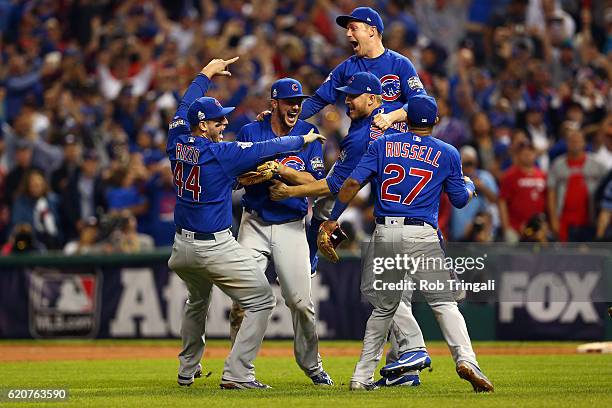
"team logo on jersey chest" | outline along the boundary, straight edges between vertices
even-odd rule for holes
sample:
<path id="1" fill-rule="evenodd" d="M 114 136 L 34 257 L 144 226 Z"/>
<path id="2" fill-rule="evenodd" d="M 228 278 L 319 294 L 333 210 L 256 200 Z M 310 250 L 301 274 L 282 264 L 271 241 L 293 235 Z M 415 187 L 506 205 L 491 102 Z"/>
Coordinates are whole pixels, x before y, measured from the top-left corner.
<path id="1" fill-rule="evenodd" d="M 387 102 L 394 101 L 400 97 L 401 93 L 400 80 L 399 76 L 391 74 L 388 74 L 383 76 L 380 80 L 382 85 L 382 99 Z"/>
<path id="2" fill-rule="evenodd" d="M 305 169 L 305 164 L 303 160 L 298 156 L 288 156 L 280 160 L 280 163 L 285 166 L 290 167 L 298 171 L 304 171 Z"/>

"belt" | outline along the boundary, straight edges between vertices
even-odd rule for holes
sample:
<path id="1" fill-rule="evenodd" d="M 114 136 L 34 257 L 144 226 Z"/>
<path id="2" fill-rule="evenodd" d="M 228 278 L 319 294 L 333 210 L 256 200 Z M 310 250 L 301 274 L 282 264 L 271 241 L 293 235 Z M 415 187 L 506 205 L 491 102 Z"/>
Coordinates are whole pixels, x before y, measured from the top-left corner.
<path id="1" fill-rule="evenodd" d="M 283 224 L 287 223 L 294 222 L 301 220 L 304 218 L 303 216 L 287 220 L 279 221 L 268 221 L 264 219 L 263 218 L 257 211 L 248 208 L 244 208 L 244 210 L 250 214 L 255 216 L 265 223 L 278 225 L 279 224 Z"/>
<path id="2" fill-rule="evenodd" d="M 413 218 L 404 217 L 403 220 L 403 225 L 422 226 L 423 226 L 427 223 L 421 220 Z M 380 224 L 385 225 L 386 223 L 385 217 L 376 217 L 376 224 Z M 397 217 L 400 218 L 402 217 Z"/>
<path id="3" fill-rule="evenodd" d="M 180 235 L 184 232 L 187 233 L 193 234 L 193 239 L 198 240 L 205 240 L 203 241 L 215 240 L 215 235 L 212 233 L 205 233 L 193 232 L 186 230 L 182 229 L 182 228 L 177 226 L 176 229 L 176 233 Z"/>

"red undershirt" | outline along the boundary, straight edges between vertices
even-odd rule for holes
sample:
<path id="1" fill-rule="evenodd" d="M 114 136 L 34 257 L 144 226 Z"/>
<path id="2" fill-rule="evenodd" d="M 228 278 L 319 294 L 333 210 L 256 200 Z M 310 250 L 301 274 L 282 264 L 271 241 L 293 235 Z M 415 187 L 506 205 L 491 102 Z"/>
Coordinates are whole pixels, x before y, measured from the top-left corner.
<path id="1" fill-rule="evenodd" d="M 586 160 L 586 155 L 582 155 L 579 159 L 567 159 L 567 163 L 570 175 L 567 181 L 567 188 L 560 217 L 559 239 L 566 242 L 568 238 L 568 230 L 569 226 L 584 226 L 589 224 L 589 197 L 587 185 L 584 176 L 583 168 Z"/>

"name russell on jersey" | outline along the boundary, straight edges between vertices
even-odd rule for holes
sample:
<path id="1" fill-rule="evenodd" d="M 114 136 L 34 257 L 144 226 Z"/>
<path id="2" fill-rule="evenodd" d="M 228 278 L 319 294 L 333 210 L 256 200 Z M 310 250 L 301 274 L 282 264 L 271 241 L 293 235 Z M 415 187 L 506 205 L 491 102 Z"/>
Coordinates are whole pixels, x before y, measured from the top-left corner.
<path id="1" fill-rule="evenodd" d="M 435 167 L 439 167 L 438 160 L 442 152 L 437 149 L 434 156 L 434 149 L 424 145 L 412 145 L 407 142 L 385 142 L 385 157 L 400 157 L 425 162 Z M 433 154 L 433 159 L 430 158 Z"/>

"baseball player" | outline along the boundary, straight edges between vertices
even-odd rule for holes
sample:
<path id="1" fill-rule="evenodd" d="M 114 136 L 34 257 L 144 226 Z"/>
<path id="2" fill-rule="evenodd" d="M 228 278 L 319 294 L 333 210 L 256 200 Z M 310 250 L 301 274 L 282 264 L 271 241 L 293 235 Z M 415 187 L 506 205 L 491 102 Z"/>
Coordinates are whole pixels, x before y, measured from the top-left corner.
<path id="1" fill-rule="evenodd" d="M 321 179 L 311 183 L 292 186 L 279 182 L 270 188 L 270 195 L 273 200 L 282 200 L 292 197 L 314 197 L 321 196 L 328 197 L 337 193 L 345 180 L 351 173 L 367 150 L 370 143 L 384 134 L 373 123 L 373 118 L 385 109 L 382 106 L 382 84 L 374 74 L 365 72 L 359 72 L 350 77 L 346 85 L 336 90 L 346 95 L 345 102 L 348 108 L 348 113 L 352 121 L 348 134 L 341 143 L 341 152 L 339 158 L 325 179 Z M 391 363 L 397 360 L 400 354 L 398 350 L 419 350 L 424 341 L 419 325 L 412 315 L 411 307 L 406 303 L 402 303 L 394 320 L 390 338 L 392 346 L 387 357 L 387 363 Z M 420 384 L 418 370 L 422 369 L 431 364 L 431 360 L 425 351 L 420 351 L 413 361 L 413 369 L 392 378 L 382 378 L 379 385 L 394 386 L 415 386 Z M 385 133 L 395 133 L 396 129 L 389 129 Z M 333 205 L 334 200 L 331 196 L 329 201 Z M 316 249 L 316 239 L 314 244 Z"/>
<path id="2" fill-rule="evenodd" d="M 275 300 L 270 286 L 252 253 L 238 244 L 231 234 L 231 193 L 236 177 L 255 165 L 263 158 L 286 152 L 299 151 L 304 145 L 324 137 L 314 133 L 303 136 L 290 136 L 257 143 L 220 143 L 228 121 L 225 116 L 235 108 L 222 106 L 215 98 L 203 97 L 215 75 L 229 76 L 228 65 L 236 61 L 237 57 L 229 60 L 213 59 L 196 77 L 182 98 L 168 131 L 167 153 L 171 162 L 177 199 L 174 215 L 176 233 L 171 256 L 167 264 L 186 283 L 188 295 L 182 320 L 181 332 L 183 348 L 179 355 L 178 385 L 191 385 L 196 377 L 201 377 L 200 361 L 203 354 L 206 318 L 213 283 L 246 310 L 243 324 L 237 334 L 233 348 L 226 360 L 220 387 L 230 389 L 270 388 L 256 380 L 252 363 L 260 347 Z"/>
<path id="3" fill-rule="evenodd" d="M 381 282 L 400 283 L 406 279 L 415 283 L 432 309 L 455 361 L 458 375 L 471 383 L 476 392 L 493 391 L 493 385 L 481 371 L 472 348 L 466 325 L 455 301 L 449 271 L 444 269 L 443 262 L 421 262 L 409 273 L 399 266 L 382 272 L 374 270 L 375 258 L 381 254 L 408 254 L 412 259 L 443 260 L 444 256 L 437 231 L 439 201 L 442 189 L 446 191 L 453 205 L 460 208 L 467 204 L 476 191 L 473 182 L 462 174 L 459 153 L 454 147 L 430 136 L 432 128 L 437 121 L 437 106 L 433 97 L 418 95 L 409 99 L 407 113 L 409 132 L 392 134 L 379 138 L 371 144 L 367 152 L 340 190 L 329 220 L 322 224 L 320 238 L 327 238 L 337 227 L 337 219 L 365 182 L 372 180 L 372 188 L 376 193 L 375 214 L 377 226 L 369 245 L 363 266 L 361 289 L 374 308 L 367 324 L 361 356 L 351 379 L 350 390 L 371 390 L 378 387 L 373 381 L 373 374 L 380 358 L 393 317 L 402 297 L 402 290 L 381 286 Z M 394 376 L 413 368 L 414 357 L 419 353 L 406 352 L 395 362 L 381 368 L 382 377 Z M 444 289 L 433 290 L 421 283 L 441 283 Z M 413 290 L 408 286 L 404 292 L 410 295 Z M 319 239 L 324 244 L 327 239 Z"/>
<path id="4" fill-rule="evenodd" d="M 341 15 L 336 18 L 337 24 L 346 29 L 346 36 L 354 51 L 354 55 L 350 57 L 337 66 L 317 90 L 314 95 L 304 101 L 302 108 L 301 119 L 308 119 L 329 104 L 335 104 L 344 94 L 337 89 L 344 86 L 354 73 L 363 72 L 369 72 L 376 76 L 382 84 L 381 103 L 384 112 L 390 112 L 403 107 L 410 96 L 418 94 L 426 94 L 425 90 L 415 68 L 408 58 L 392 50 L 385 48 L 382 42 L 384 27 L 382 19 L 376 11 L 369 7 L 358 7 L 353 10 L 350 15 Z M 307 231 L 307 236 L 310 249 L 311 269 L 314 274 L 318 261 L 317 254 L 316 239 L 320 224 L 328 217 L 333 203 L 333 199 L 320 199 L 315 202 L 311 223 Z M 396 123 L 392 125 L 399 131 L 406 132 L 406 123 Z"/>
<path id="5" fill-rule="evenodd" d="M 271 200 L 268 195 L 269 181 L 245 186 L 246 191 L 242 200 L 244 209 L 237 241 L 244 247 L 254 250 L 261 269 L 265 271 L 269 262 L 273 262 L 284 299 L 292 314 L 294 334 L 294 354 L 299 366 L 315 385 L 331 386 L 334 382 L 323 369 L 319 354 L 314 304 L 311 298 L 311 283 L 309 254 L 305 231 L 305 216 L 308 210 L 307 198 L 289 198 L 279 202 Z M 319 132 L 314 125 L 298 119 L 303 99 L 307 97 L 302 91 L 302 84 L 293 78 L 282 78 L 271 86 L 271 113 L 261 121 L 256 121 L 242 127 L 237 137 L 240 142 L 260 142 L 290 135 L 306 134 L 311 131 Z M 272 173 L 289 184 L 306 184 L 325 177 L 321 143 L 314 143 L 298 153 L 277 155 Z M 240 315 L 235 304 L 230 314 L 231 334 L 233 339 L 235 329 L 240 326 Z M 243 178 L 239 177 L 239 181 L 248 184 Z"/>
<path id="6" fill-rule="evenodd" d="M 399 109 L 403 110 L 410 95 L 427 94 L 415 68 L 408 58 L 392 50 L 385 48 L 382 41 L 384 26 L 382 19 L 376 11 L 369 7 L 357 7 L 349 14 L 336 17 L 337 24 L 346 29 L 346 36 L 353 49 L 354 54 L 336 67 L 329 75 L 313 96 L 304 101 L 300 119 L 306 119 L 317 113 L 327 105 L 336 103 L 344 94 L 337 89 L 344 86 L 352 75 L 358 72 L 369 72 L 375 75 L 382 83 L 381 103 L 382 109 L 376 116 Z M 398 359 L 397 347 L 412 347 L 423 342 L 421 331 L 408 305 L 403 302 L 398 309 L 390 332 L 391 348 L 387 357 L 387 363 Z M 315 201 L 311 221 L 307 229 L 307 238 L 310 250 L 311 272 L 315 274 L 318 261 L 316 240 L 320 225 L 329 216 L 333 203 L 333 197 L 324 197 Z M 384 379 L 386 385 L 419 385 L 418 372 L 406 374 L 403 379 L 393 378 L 388 381 Z M 397 131 L 406 132 L 406 123 L 394 123 L 393 126 Z M 429 356 L 422 356 L 421 364 L 429 364 Z"/>

